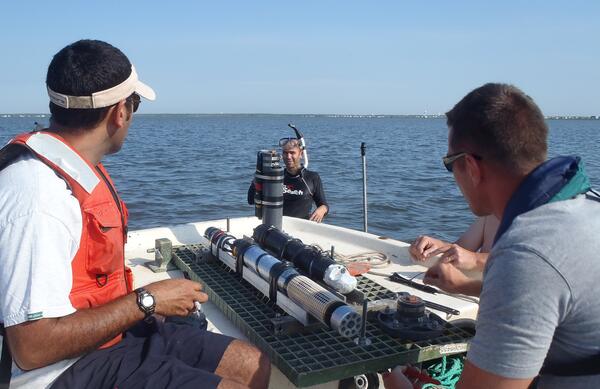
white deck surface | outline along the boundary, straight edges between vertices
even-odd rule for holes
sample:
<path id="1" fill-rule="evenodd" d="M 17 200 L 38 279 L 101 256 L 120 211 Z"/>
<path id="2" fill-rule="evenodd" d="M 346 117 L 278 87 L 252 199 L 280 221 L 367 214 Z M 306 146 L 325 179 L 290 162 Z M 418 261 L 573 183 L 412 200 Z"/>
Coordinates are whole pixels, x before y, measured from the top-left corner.
<path id="1" fill-rule="evenodd" d="M 399 241 L 362 232 L 325 224 L 320 224 L 300 219 L 283 217 L 283 230 L 292 236 L 300 239 L 306 244 L 317 244 L 327 250 L 333 245 L 339 254 L 350 255 L 375 251 L 383 253 L 393 262 L 385 268 L 374 269 L 378 272 L 388 274 L 398 272 L 409 278 L 416 276 L 415 280 L 422 279 L 422 274 L 434 260 L 419 264 L 413 262 L 408 255 L 408 244 Z M 154 253 L 147 253 L 148 249 L 154 248 L 155 239 L 166 238 L 172 240 L 173 246 L 207 242 L 203 236 L 207 227 L 215 227 L 226 230 L 227 219 L 134 231 L 129 232 L 125 253 L 126 260 L 134 273 L 136 287 L 170 277 L 182 277 L 181 271 L 170 271 L 166 273 L 153 273 L 145 264 L 154 262 Z M 450 316 L 438 311 L 432 310 L 446 320 L 465 319 L 475 319 L 478 305 L 470 299 L 459 298 L 446 295 L 425 293 L 388 280 L 382 276 L 367 274 L 366 276 L 393 291 L 406 291 L 430 301 L 450 307 L 460 311 L 460 316 Z M 209 322 L 208 329 L 212 331 L 243 339 L 243 335 L 219 310 L 213 303 L 207 302 L 202 306 Z M 229 232 L 237 238 L 252 235 L 253 230 L 260 222 L 256 217 L 230 219 Z M 294 387 L 280 371 L 273 366 L 270 388 L 290 388 Z M 320 388 L 337 388 L 337 382 L 317 386 Z"/>

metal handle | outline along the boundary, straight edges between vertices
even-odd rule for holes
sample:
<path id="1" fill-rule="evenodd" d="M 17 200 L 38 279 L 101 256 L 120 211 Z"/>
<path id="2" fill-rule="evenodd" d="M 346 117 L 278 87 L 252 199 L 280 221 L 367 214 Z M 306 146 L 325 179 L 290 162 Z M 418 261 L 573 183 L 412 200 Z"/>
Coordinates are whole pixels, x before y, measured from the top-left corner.
<path id="1" fill-rule="evenodd" d="M 361 145 L 362 167 L 363 177 L 363 211 L 364 219 L 363 228 L 364 232 L 368 232 L 368 221 L 367 198 L 367 183 L 366 160 L 366 143 L 362 142 Z"/>

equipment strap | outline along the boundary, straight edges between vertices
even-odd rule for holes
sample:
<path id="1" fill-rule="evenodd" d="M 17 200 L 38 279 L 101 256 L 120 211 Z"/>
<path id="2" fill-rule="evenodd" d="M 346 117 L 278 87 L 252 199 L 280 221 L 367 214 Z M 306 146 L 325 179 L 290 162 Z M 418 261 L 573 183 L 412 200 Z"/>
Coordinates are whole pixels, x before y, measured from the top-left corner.
<path id="1" fill-rule="evenodd" d="M 286 270 L 291 267 L 292 267 L 290 263 L 283 261 L 281 261 L 272 266 L 270 271 L 269 278 L 269 299 L 275 304 L 277 300 L 277 290 L 278 292 L 277 284 L 279 276 Z"/>

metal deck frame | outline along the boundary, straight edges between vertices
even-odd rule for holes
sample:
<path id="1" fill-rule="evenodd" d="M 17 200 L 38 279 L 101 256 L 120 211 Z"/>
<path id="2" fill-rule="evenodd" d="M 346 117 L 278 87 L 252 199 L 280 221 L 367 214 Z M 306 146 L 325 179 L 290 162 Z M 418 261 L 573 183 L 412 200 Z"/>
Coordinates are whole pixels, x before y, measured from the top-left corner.
<path id="1" fill-rule="evenodd" d="M 307 333 L 286 334 L 274 335 L 271 319 L 286 314 L 264 295 L 226 266 L 218 261 L 197 263 L 196 259 L 199 252 L 206 248 L 201 245 L 187 245 L 173 248 L 173 260 L 178 268 L 188 273 L 190 278 L 203 284 L 208 297 L 249 340 L 269 356 L 271 360 L 292 383 L 299 387 L 309 386 L 355 376 L 361 374 L 381 371 L 402 364 L 422 362 L 464 352 L 469 348 L 467 342 L 473 334 L 447 323 L 444 336 L 424 341 L 402 341 L 387 334 L 373 323 L 367 322 L 367 336 L 372 342 L 367 346 L 359 346 L 351 339 L 341 337 L 334 330 L 323 328 Z M 371 301 L 390 297 L 394 293 L 365 277 L 359 276 L 357 288 Z"/>

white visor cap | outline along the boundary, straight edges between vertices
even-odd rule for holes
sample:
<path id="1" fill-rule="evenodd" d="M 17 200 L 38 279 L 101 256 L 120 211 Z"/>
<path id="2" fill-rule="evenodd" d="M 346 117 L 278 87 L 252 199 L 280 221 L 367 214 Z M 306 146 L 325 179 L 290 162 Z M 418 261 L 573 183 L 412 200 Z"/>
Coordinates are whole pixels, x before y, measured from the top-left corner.
<path id="1" fill-rule="evenodd" d="M 106 107 L 113 105 L 135 93 L 146 99 L 153 101 L 157 98 L 153 89 L 139 80 L 135 67 L 132 64 L 130 76 L 125 81 L 111 88 L 94 93 L 90 96 L 72 96 L 59 93 L 54 91 L 47 87 L 48 94 L 51 102 L 66 109 L 72 108 L 83 109 L 90 109 Z"/>

